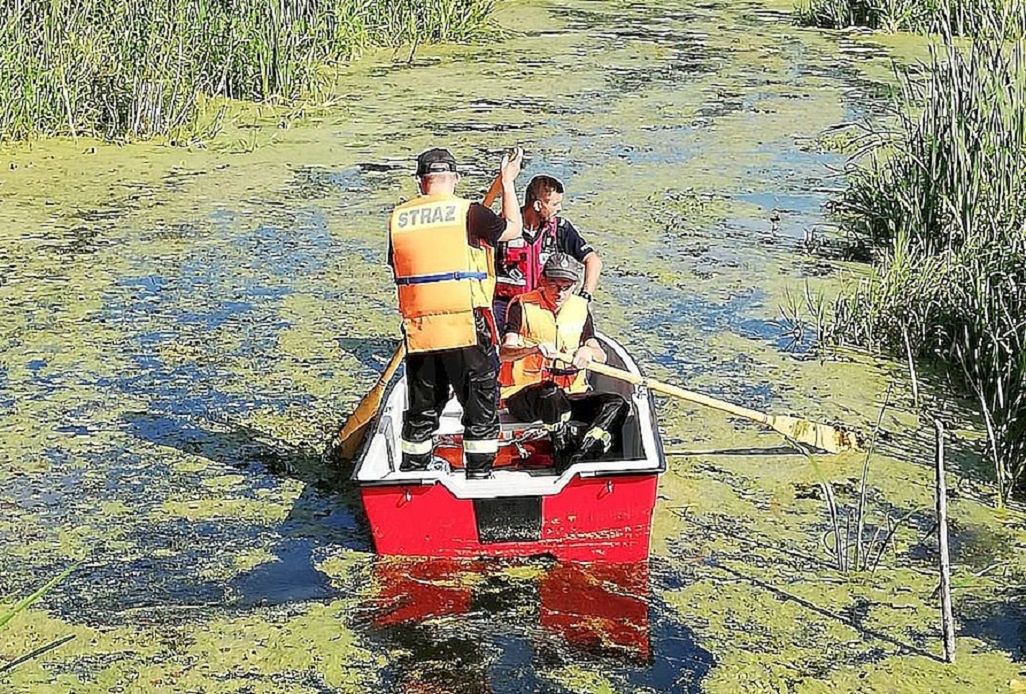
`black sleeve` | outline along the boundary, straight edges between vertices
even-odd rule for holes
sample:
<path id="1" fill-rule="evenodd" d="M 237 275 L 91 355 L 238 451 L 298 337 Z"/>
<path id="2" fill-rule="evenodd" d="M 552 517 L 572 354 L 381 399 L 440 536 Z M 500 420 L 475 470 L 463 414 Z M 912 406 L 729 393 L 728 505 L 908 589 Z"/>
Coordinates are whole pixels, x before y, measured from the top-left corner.
<path id="1" fill-rule="evenodd" d="M 517 299 L 513 299 L 508 305 L 506 316 L 505 329 L 505 334 L 514 333 L 519 333 L 522 326 L 522 316 L 523 312 L 521 302 Z"/>
<path id="2" fill-rule="evenodd" d="M 477 246 L 483 243 L 494 247 L 506 229 L 507 223 L 505 219 L 479 203 L 472 203 L 468 209 L 467 223 L 470 244 Z"/>
<path id="3" fill-rule="evenodd" d="M 595 331 L 592 317 L 589 310 L 588 315 L 581 333 L 581 337 L 580 344 L 583 345 L 588 340 L 595 337 Z"/>
<path id="4" fill-rule="evenodd" d="M 565 219 L 561 219 L 557 232 L 557 242 L 561 251 L 567 253 L 580 262 L 583 262 L 585 257 L 592 252 L 595 252 L 593 246 L 585 241 L 573 225 Z"/>

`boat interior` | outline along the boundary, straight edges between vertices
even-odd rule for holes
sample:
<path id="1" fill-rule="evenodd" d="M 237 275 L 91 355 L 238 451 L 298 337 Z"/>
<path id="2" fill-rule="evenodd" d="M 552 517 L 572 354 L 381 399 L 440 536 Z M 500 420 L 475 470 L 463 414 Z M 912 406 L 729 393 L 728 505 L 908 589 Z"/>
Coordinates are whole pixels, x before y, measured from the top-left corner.
<path id="1" fill-rule="evenodd" d="M 442 483 L 459 497 L 500 496 L 555 493 L 575 476 L 591 476 L 662 471 L 664 464 L 654 411 L 648 389 L 592 372 L 588 379 L 593 391 L 619 393 L 630 403 L 630 411 L 611 449 L 599 459 L 578 462 L 561 471 L 556 467 L 548 435 L 541 422 L 515 422 L 505 409 L 500 410 L 500 441 L 492 478 L 483 480 L 466 480 L 463 470 L 461 408 L 455 397 L 451 399 L 442 413 L 438 430 L 434 438 L 434 460 L 427 471 L 400 472 L 400 431 L 406 396 L 403 377 L 399 376 L 391 385 L 373 435 L 359 460 L 353 476 L 360 484 L 423 484 Z M 601 333 L 598 337 L 602 342 L 611 366 L 637 373 L 637 366 L 621 346 Z"/>

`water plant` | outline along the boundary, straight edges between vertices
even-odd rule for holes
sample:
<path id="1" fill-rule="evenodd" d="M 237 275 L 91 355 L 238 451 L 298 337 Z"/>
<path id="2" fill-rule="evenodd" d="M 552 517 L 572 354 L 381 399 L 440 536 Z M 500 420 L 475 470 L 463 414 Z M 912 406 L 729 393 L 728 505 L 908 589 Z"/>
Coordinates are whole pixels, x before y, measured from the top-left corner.
<path id="1" fill-rule="evenodd" d="M 1024 480 L 1026 469 L 1026 42 L 1007 43 L 1003 16 L 992 15 L 987 34 L 960 48 L 947 31 L 942 45 L 933 49 L 924 80 L 903 77 L 892 124 L 870 124 L 868 154 L 848 167 L 848 188 L 835 207 L 846 229 L 878 250 L 875 271 L 835 306 L 834 334 L 873 349 L 934 361 L 976 402 L 988 436 L 987 454 L 993 465 L 1001 499 L 1007 499 Z"/>
<path id="2" fill-rule="evenodd" d="M 0 139 L 17 139 L 35 135 L 150 136 L 195 128 L 202 95 L 260 100 L 287 101 L 324 90 L 329 76 L 327 67 L 348 60 L 369 46 L 472 39 L 485 28 L 494 0 L 173 0 L 157 3 L 126 3 L 115 0 L 10 0 L 0 10 L 0 93 L 7 95 L 0 104 Z"/>
<path id="3" fill-rule="evenodd" d="M 829 529 L 822 538 L 822 544 L 837 571 L 845 574 L 867 572 L 875 573 L 886 550 L 892 543 L 898 529 L 916 513 L 916 508 L 893 520 L 890 511 L 885 512 L 884 525 L 873 525 L 870 521 L 870 511 L 868 502 L 870 469 L 885 413 L 890 403 L 893 384 L 888 388 L 871 438 L 867 447 L 856 497 L 850 506 L 839 504 L 833 485 L 816 460 L 802 445 L 795 445 L 796 449 L 805 456 L 816 476 L 830 523 Z"/>
<path id="4" fill-rule="evenodd" d="M 27 596 L 16 602 L 4 612 L 0 614 L 0 629 L 2 629 L 20 613 L 45 596 L 74 571 L 78 567 L 78 563 L 72 565 Z M 68 636 L 53 642 L 0 666 L 0 674 L 1 674 L 34 657 L 57 647 L 74 637 Z"/>
<path id="5" fill-rule="evenodd" d="M 924 33 L 947 31 L 955 35 L 974 35 L 989 30 L 992 16 L 1005 15 L 1005 28 L 1010 36 L 1022 36 L 1026 30 L 1026 8 L 1017 0 L 797 0 L 795 7 L 795 19 L 800 25 L 839 29 L 851 27 L 864 27 L 892 32 L 902 31 Z"/>

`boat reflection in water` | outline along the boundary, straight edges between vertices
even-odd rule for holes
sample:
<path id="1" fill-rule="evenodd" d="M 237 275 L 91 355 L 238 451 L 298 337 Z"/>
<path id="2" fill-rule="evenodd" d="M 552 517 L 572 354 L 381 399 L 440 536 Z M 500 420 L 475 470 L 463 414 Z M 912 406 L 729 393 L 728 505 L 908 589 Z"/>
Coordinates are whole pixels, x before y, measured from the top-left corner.
<path id="1" fill-rule="evenodd" d="M 372 641 L 377 641 L 389 658 L 389 684 L 392 691 L 425 692 L 493 692 L 562 691 L 559 673 L 569 669 L 661 689 L 681 681 L 680 663 L 654 657 L 650 630 L 649 563 L 619 564 L 550 563 L 539 561 L 510 562 L 380 558 L 372 568 L 377 589 L 363 606 L 362 619 Z M 674 624 L 670 640 L 686 640 L 685 648 L 694 648 L 686 629 Z M 704 671 L 712 663 L 699 648 L 687 656 Z"/>
<path id="2" fill-rule="evenodd" d="M 539 622 L 542 628 L 561 637 L 569 644 L 591 652 L 615 654 L 640 663 L 649 663 L 651 656 L 647 598 L 649 590 L 648 562 L 631 565 L 611 564 L 556 564 L 539 582 Z"/>

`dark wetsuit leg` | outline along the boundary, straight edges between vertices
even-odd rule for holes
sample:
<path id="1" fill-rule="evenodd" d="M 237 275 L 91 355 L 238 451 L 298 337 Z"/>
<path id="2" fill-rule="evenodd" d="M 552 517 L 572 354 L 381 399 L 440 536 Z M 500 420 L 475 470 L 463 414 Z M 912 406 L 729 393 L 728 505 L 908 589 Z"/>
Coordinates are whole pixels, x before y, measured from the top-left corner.
<path id="1" fill-rule="evenodd" d="M 571 409 L 569 399 L 565 392 L 551 381 L 547 381 L 526 387 L 516 392 L 505 401 L 510 413 L 516 421 L 531 422 L 539 420 L 548 425 L 553 425 L 563 421 Z"/>
<path id="2" fill-rule="evenodd" d="M 478 345 L 447 351 L 444 366 L 463 410 L 462 423 L 464 427 L 464 449 L 468 474 L 484 474 L 490 470 L 496 456 L 499 427 L 497 410 L 499 393 L 497 378 L 495 350 L 491 329 L 481 316 L 477 316 Z"/>
<path id="3" fill-rule="evenodd" d="M 402 470 L 424 468 L 430 462 L 432 437 L 438 426 L 440 415 L 449 397 L 449 385 L 444 366 L 444 351 L 408 354 L 406 358 L 407 409 L 403 414 L 402 438 L 404 450 L 402 457 Z"/>

